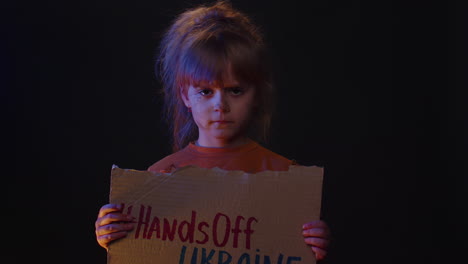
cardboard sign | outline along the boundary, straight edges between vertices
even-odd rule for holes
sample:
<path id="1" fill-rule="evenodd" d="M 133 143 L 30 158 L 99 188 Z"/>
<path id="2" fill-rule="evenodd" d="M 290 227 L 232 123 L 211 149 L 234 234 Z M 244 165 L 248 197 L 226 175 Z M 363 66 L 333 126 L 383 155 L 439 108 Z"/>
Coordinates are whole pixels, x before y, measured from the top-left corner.
<path id="1" fill-rule="evenodd" d="M 323 169 L 315 166 L 291 166 L 289 171 L 266 171 L 254 174 L 250 174 L 239 171 L 227 171 L 216 168 L 208 169 L 188 166 L 178 169 L 172 173 L 159 173 L 116 168 L 112 168 L 110 203 L 122 203 L 124 207 L 123 212 L 136 217 L 135 228 L 124 238 L 111 243 L 108 253 L 108 264 L 144 264 L 148 263 L 169 264 L 278 264 L 315 263 L 315 257 L 309 246 L 305 244 L 302 234 L 302 224 L 319 219 L 320 213 Z"/>

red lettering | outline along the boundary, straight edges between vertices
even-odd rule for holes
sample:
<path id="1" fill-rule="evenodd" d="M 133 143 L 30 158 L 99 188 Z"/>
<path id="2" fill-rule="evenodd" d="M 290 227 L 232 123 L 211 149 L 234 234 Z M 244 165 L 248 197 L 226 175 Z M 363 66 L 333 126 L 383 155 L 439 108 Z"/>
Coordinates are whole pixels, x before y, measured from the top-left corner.
<path id="1" fill-rule="evenodd" d="M 127 209 L 127 213 L 125 214 L 130 215 L 131 215 L 133 207 L 133 205 L 129 206 Z M 125 205 L 126 204 L 122 203 L 122 212 L 124 212 L 124 209 Z"/>
<path id="2" fill-rule="evenodd" d="M 169 222 L 165 217 L 163 221 L 164 222 L 163 227 L 163 236 L 162 240 L 167 240 L 168 237 L 170 241 L 173 241 L 177 228 L 177 221 L 175 218 L 173 221 L 172 227 L 171 227 Z"/>
<path id="3" fill-rule="evenodd" d="M 235 224 L 235 226 L 232 230 L 233 235 L 234 233 L 233 242 L 233 248 L 238 248 L 238 238 L 240 232 L 241 234 L 242 230 L 239 228 L 241 220 L 244 220 L 245 218 L 241 216 L 237 216 Z"/>
<path id="4" fill-rule="evenodd" d="M 133 207 L 133 205 L 129 206 L 127 209 L 127 213 L 125 214 L 131 215 Z M 125 203 L 121 203 L 121 212 L 124 213 L 125 209 Z"/>
<path id="5" fill-rule="evenodd" d="M 191 221 L 190 223 L 186 221 L 185 220 L 180 223 L 178 230 L 179 237 L 182 242 L 186 242 L 188 239 L 190 243 L 193 243 L 194 237 L 195 226 L 196 216 L 196 212 L 192 210 Z M 186 229 L 185 237 L 183 233 L 184 226 L 188 227 Z"/>
<path id="6" fill-rule="evenodd" d="M 221 247 L 225 246 L 227 243 L 229 238 L 230 230 L 230 220 L 228 216 L 221 213 L 217 213 L 213 221 L 213 241 L 216 246 Z M 218 223 L 221 216 L 225 218 L 226 220 L 226 222 L 224 230 L 225 230 L 224 237 L 221 243 L 219 243 L 218 236 Z"/>
<path id="7" fill-rule="evenodd" d="M 207 233 L 203 231 L 203 226 L 209 227 L 209 224 L 205 222 L 200 222 L 198 225 L 198 230 L 204 234 L 204 239 L 202 240 L 197 240 L 195 241 L 199 244 L 204 244 L 208 242 L 208 235 Z"/>
<path id="8" fill-rule="evenodd" d="M 138 220 L 137 227 L 135 234 L 135 238 L 139 238 L 140 231 L 142 226 L 144 226 L 142 238 L 146 238 L 148 227 L 151 215 L 151 206 L 148 206 L 148 208 L 145 219 L 144 221 L 143 219 L 145 212 L 145 206 L 141 205 L 140 208 L 139 216 Z"/>
<path id="9" fill-rule="evenodd" d="M 149 230 L 147 234 L 147 239 L 151 239 L 152 237 L 152 233 L 155 232 L 156 232 L 156 238 L 160 238 L 160 221 L 158 217 L 154 217 Z"/>
<path id="10" fill-rule="evenodd" d="M 179 222 L 176 218 L 168 219 L 163 217 L 159 218 L 156 216 L 152 217 L 152 207 L 141 205 L 138 214 L 137 226 L 135 232 L 135 238 L 153 239 L 155 235 L 156 239 L 174 241 L 176 234 L 181 242 L 205 244 L 209 241 L 211 235 L 213 243 L 216 247 L 225 247 L 229 241 L 231 233 L 233 234 L 232 243 L 232 248 L 237 248 L 242 247 L 242 241 L 239 242 L 241 234 L 245 234 L 245 249 L 251 249 L 252 241 L 252 234 L 254 233 L 253 224 L 259 221 L 254 217 L 246 218 L 238 214 L 232 226 L 230 217 L 228 215 L 218 212 L 214 217 L 212 222 L 204 222 L 206 221 L 197 222 L 197 211 L 192 210 L 190 220 L 183 220 Z M 122 212 L 127 211 L 129 215 L 132 211 L 133 206 L 126 207 L 122 202 Z"/>
<path id="11" fill-rule="evenodd" d="M 246 249 L 250 249 L 251 247 L 251 235 L 254 231 L 251 226 L 253 221 L 258 222 L 257 218 L 251 217 L 247 220 L 247 227 L 244 231 L 244 232 L 246 235 Z"/>

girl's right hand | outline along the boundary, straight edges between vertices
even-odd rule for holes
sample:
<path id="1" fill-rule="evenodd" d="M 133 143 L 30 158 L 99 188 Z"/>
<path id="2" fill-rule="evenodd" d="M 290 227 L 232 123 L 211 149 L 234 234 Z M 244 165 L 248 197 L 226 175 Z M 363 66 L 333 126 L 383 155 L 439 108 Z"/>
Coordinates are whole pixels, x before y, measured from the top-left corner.
<path id="1" fill-rule="evenodd" d="M 98 244 L 107 250 L 109 243 L 116 240 L 126 236 L 128 232 L 134 228 L 134 224 L 131 222 L 135 220 L 135 218 L 129 215 L 122 214 L 122 206 L 117 204 L 106 204 L 100 208 L 99 214 L 97 219 L 95 223 L 95 229 L 96 237 Z"/>

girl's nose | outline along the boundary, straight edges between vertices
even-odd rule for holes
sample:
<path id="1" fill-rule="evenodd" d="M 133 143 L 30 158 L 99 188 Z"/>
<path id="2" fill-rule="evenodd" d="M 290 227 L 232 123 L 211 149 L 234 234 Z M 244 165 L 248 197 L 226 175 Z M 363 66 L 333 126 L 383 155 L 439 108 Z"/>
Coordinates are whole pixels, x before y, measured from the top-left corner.
<path id="1" fill-rule="evenodd" d="M 229 112 L 230 110 L 229 104 L 225 97 L 225 96 L 221 91 L 219 94 L 218 92 L 214 99 L 214 110 L 217 111 L 225 112 Z"/>

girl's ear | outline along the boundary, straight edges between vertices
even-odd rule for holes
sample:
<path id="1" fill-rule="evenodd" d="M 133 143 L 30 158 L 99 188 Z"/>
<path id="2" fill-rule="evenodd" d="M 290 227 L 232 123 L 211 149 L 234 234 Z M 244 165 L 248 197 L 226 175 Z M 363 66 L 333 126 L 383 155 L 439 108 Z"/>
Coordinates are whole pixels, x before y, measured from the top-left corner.
<path id="1" fill-rule="evenodd" d="M 190 108 L 191 107 L 190 102 L 188 98 L 188 88 L 180 88 L 180 95 L 186 107 Z"/>

